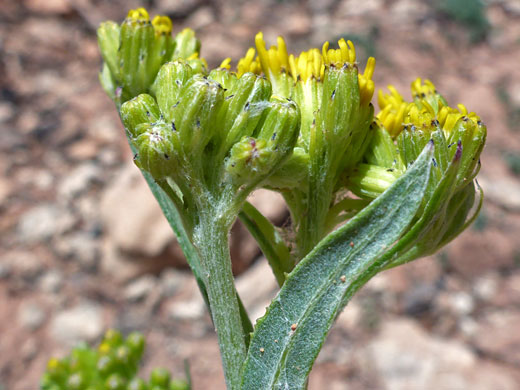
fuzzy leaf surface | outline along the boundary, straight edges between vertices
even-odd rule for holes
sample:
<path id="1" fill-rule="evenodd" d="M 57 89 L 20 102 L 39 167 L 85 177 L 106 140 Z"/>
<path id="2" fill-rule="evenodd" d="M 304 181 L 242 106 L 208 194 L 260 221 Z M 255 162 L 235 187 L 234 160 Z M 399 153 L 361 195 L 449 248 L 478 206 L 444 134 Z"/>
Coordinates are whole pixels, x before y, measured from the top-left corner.
<path id="1" fill-rule="evenodd" d="M 355 292 L 390 261 L 389 256 L 382 256 L 391 252 L 392 246 L 407 231 L 421 204 L 429 178 L 432 165 L 433 146 L 430 142 L 407 172 L 380 196 L 345 225 L 326 237 L 300 262 L 289 276 L 276 298 L 271 303 L 264 317 L 259 320 L 252 337 L 243 373 L 242 390 L 304 389 L 308 375 L 316 358 L 335 319 Z"/>

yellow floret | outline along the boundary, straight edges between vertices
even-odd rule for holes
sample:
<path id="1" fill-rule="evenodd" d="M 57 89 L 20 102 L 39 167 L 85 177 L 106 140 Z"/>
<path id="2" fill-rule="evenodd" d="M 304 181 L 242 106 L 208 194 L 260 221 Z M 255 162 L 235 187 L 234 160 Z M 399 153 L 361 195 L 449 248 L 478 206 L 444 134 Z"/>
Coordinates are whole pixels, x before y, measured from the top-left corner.
<path id="1" fill-rule="evenodd" d="M 260 74 L 262 70 L 261 68 L 260 61 L 258 56 L 255 57 L 256 52 L 254 48 L 249 48 L 245 56 L 238 61 L 237 68 L 237 76 L 239 77 L 246 73 L 250 72 L 256 74 Z"/>
<path id="2" fill-rule="evenodd" d="M 272 79 L 283 71 L 287 71 L 289 67 L 289 59 L 284 39 L 281 37 L 277 37 L 277 46 L 271 46 L 267 51 L 266 44 L 263 38 L 263 33 L 259 32 L 255 37 L 255 43 L 262 69 L 268 78 Z"/>
<path id="3" fill-rule="evenodd" d="M 436 94 L 437 93 L 435 85 L 429 80 L 428 79 L 424 80 L 424 85 L 421 78 L 418 78 L 412 82 L 411 86 L 412 94 L 413 98 L 423 98 L 428 95 Z"/>
<path id="4" fill-rule="evenodd" d="M 135 21 L 144 22 L 148 22 L 149 20 L 149 15 L 145 8 L 139 8 L 128 11 L 127 18 Z"/>
<path id="5" fill-rule="evenodd" d="M 162 34 L 163 35 L 167 35 L 171 34 L 172 30 L 172 23 L 171 19 L 167 16 L 156 15 L 153 20 L 152 23 L 155 33 L 158 35 Z"/>
<path id="6" fill-rule="evenodd" d="M 466 107 L 462 104 L 458 104 L 458 109 L 446 106 L 441 109 L 438 115 L 438 120 L 441 126 L 446 133 L 452 131 L 459 120 L 465 117 L 477 124 L 480 122 L 480 117 L 473 112 L 469 113 Z"/>
<path id="7" fill-rule="evenodd" d="M 312 78 L 319 80 L 323 80 L 325 68 L 323 63 L 321 54 L 318 49 L 314 48 L 302 53 L 297 57 L 291 54 L 289 57 L 289 67 L 291 75 L 295 81 L 299 80 L 306 81 Z"/>
<path id="8" fill-rule="evenodd" d="M 356 55 L 355 48 L 354 44 L 350 40 L 346 41 L 342 37 L 338 42 L 339 49 L 329 49 L 329 41 L 325 42 L 322 47 L 322 54 L 324 62 L 328 65 L 341 66 L 346 63 L 356 63 Z"/>
<path id="9" fill-rule="evenodd" d="M 227 57 L 229 58 L 224 59 L 221 63 L 219 67 L 219 68 L 230 69 L 231 58 Z"/>
<path id="10" fill-rule="evenodd" d="M 364 73 L 358 75 L 358 80 L 360 92 L 361 105 L 368 105 L 372 99 L 374 93 L 375 87 L 372 77 L 375 69 L 375 64 L 376 62 L 374 57 L 370 57 L 367 62 Z"/>

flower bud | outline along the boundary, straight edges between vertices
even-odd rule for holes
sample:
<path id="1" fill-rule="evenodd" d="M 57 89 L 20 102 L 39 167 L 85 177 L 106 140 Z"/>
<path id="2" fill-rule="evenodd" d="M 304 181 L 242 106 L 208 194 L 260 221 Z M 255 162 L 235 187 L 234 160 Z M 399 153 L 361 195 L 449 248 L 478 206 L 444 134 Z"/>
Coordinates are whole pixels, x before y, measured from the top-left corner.
<path id="1" fill-rule="evenodd" d="M 166 370 L 162 368 L 156 368 L 151 372 L 150 377 L 150 384 L 152 387 L 155 386 L 159 386 L 165 388 L 169 385 L 170 379 L 171 378 L 170 373 Z"/>
<path id="2" fill-rule="evenodd" d="M 139 378 L 134 378 L 128 385 L 128 390 L 148 390 L 148 387 L 145 381 Z"/>
<path id="3" fill-rule="evenodd" d="M 190 58 L 195 59 L 194 54 L 198 54 L 200 51 L 200 41 L 195 37 L 195 33 L 191 28 L 186 28 L 175 36 L 175 49 L 173 55 L 173 59 L 188 59 Z"/>
<path id="4" fill-rule="evenodd" d="M 179 104 L 175 105 L 172 110 L 172 116 L 174 123 L 172 127 L 174 126 L 179 135 L 180 144 L 184 153 L 190 160 L 201 159 L 203 150 L 216 131 L 216 117 L 224 99 L 224 91 L 221 85 L 199 74 L 195 74 L 183 87 L 180 93 Z"/>
<path id="5" fill-rule="evenodd" d="M 127 390 L 126 381 L 121 375 L 117 374 L 113 374 L 106 380 L 105 385 L 106 390 Z"/>
<path id="6" fill-rule="evenodd" d="M 241 184 L 251 184 L 266 178 L 271 172 L 291 154 L 297 140 L 300 117 L 300 113 L 296 104 L 288 99 L 273 97 L 262 125 L 255 137 L 245 137 L 232 147 L 229 158 L 226 164 L 226 169 L 233 179 Z"/>
<path id="7" fill-rule="evenodd" d="M 140 360 L 144 351 L 145 345 L 145 340 L 144 336 L 140 333 L 136 332 L 131 332 L 133 333 L 129 334 L 125 341 L 125 343 L 131 351 L 132 355 L 135 360 Z"/>
<path id="8" fill-rule="evenodd" d="M 242 138 L 252 136 L 261 118 L 265 111 L 269 106 L 268 102 L 271 95 L 271 85 L 266 79 L 250 73 L 246 73 L 236 80 L 230 79 L 224 87 L 227 89 L 224 103 L 217 120 L 222 133 L 217 136 L 223 140 L 221 147 L 225 154 L 232 146 Z"/>
<path id="9" fill-rule="evenodd" d="M 84 377 L 81 373 L 77 372 L 69 376 L 67 380 L 67 389 L 74 390 L 81 390 L 86 386 L 86 382 Z"/>
<path id="10" fill-rule="evenodd" d="M 175 379 L 173 379 L 170 383 L 170 388 L 169 386 L 168 390 L 190 390 L 190 386 L 189 385 L 186 381 Z"/>
<path id="11" fill-rule="evenodd" d="M 121 107 L 120 113 L 122 121 L 126 130 L 131 137 L 131 138 L 135 138 L 145 131 L 147 127 L 139 126 L 148 123 L 153 123 L 159 120 L 161 115 L 159 108 L 155 100 L 150 95 L 142 94 L 124 103 Z"/>
<path id="12" fill-rule="evenodd" d="M 103 86 L 109 95 L 120 104 L 142 93 L 147 93 L 162 64 L 172 59 L 174 55 L 175 42 L 171 35 L 172 27 L 171 20 L 165 16 L 156 16 L 151 23 L 146 9 L 139 8 L 129 12 L 126 19 L 120 26 L 113 22 L 105 22 L 98 28 L 98 41 L 104 61 L 104 66 L 100 76 Z"/>
<path id="13" fill-rule="evenodd" d="M 159 108 L 165 119 L 168 123 L 172 121 L 173 107 L 178 103 L 180 98 L 179 94 L 182 88 L 195 72 L 192 67 L 183 60 L 175 60 L 177 61 L 167 63 L 162 66 L 152 87 L 152 91 L 155 94 Z"/>
<path id="14" fill-rule="evenodd" d="M 174 130 L 164 122 L 158 122 L 154 124 L 146 124 L 140 125 L 145 128 L 135 139 L 133 142 L 137 149 L 137 154 L 135 158 L 136 165 L 148 172 L 157 180 L 174 175 L 178 164 L 178 155 L 180 148 L 179 141 L 179 137 L 175 130 Z"/>

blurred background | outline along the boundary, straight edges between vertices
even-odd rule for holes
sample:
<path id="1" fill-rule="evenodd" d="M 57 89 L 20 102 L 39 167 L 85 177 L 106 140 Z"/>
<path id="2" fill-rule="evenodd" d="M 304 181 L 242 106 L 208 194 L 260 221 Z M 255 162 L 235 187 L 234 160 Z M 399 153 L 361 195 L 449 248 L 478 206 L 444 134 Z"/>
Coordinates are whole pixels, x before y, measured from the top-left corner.
<path id="1" fill-rule="evenodd" d="M 462 102 L 472 111 L 477 112 L 488 127 L 488 142 L 483 154 L 480 181 L 487 197 L 476 223 L 438 255 L 380 274 L 358 294 L 337 321 L 311 375 L 310 389 L 519 389 L 520 372 L 520 0 L 364 0 L 283 1 L 135 0 L 0 0 L 0 323 L 0 390 L 34 390 L 48 358 L 62 355 L 79 340 L 96 343 L 108 327 L 145 332 L 149 341 L 142 374 L 160 364 L 182 377 L 184 359 L 190 361 L 195 389 L 224 389 L 215 333 L 175 239 L 133 163 L 115 108 L 96 80 L 101 62 L 96 40 L 96 28 L 103 19 L 123 20 L 128 9 L 143 5 L 174 20 L 174 31 L 190 26 L 202 41 L 202 54 L 213 67 L 228 55 L 236 61 L 253 42 L 255 33 L 262 29 L 269 46 L 279 34 L 284 35 L 292 53 L 344 37 L 354 40 L 362 69 L 369 54 L 377 57 L 375 80 L 379 89 L 392 82 L 409 99 L 409 84 L 418 76 L 431 79 L 452 105 Z M 253 240 L 242 227 L 234 226 L 231 250 L 240 291 L 252 317 L 259 317 L 276 291 L 275 281 Z M 287 215 L 281 199 L 266 191 L 254 194 L 252 201 L 275 222 L 283 223 Z"/>

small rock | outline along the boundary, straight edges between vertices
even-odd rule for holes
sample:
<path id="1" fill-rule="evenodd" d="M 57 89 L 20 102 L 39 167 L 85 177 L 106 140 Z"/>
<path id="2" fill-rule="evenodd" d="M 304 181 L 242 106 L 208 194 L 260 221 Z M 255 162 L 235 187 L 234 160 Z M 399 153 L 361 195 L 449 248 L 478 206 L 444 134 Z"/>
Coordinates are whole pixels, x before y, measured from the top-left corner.
<path id="1" fill-rule="evenodd" d="M 99 166 L 91 162 L 81 165 L 73 170 L 63 179 L 58 187 L 58 195 L 66 199 L 72 199 L 87 190 L 89 186 L 93 183 L 101 181 L 102 176 L 102 172 Z"/>
<path id="2" fill-rule="evenodd" d="M 337 13 L 343 17 L 367 15 L 373 13 L 377 13 L 383 6 L 383 0 L 366 0 L 362 2 L 355 0 L 348 0 L 340 2 Z"/>
<path id="3" fill-rule="evenodd" d="M 81 341 L 90 342 L 100 337 L 103 331 L 104 326 L 101 308 L 96 304 L 92 302 L 83 302 L 71 308 L 63 310 L 57 314 L 51 322 L 50 331 L 53 338 L 59 342 L 69 346 L 73 345 Z"/>
<path id="4" fill-rule="evenodd" d="M 5 102 L 1 102 L 0 105 L 0 123 L 4 123 L 6 122 L 13 117 L 14 111 L 13 105 L 11 103 Z"/>
<path id="5" fill-rule="evenodd" d="M 300 36 L 308 34 L 311 32 L 312 20 L 310 16 L 306 13 L 301 10 L 295 12 L 291 12 L 286 18 L 285 24 L 285 28 L 288 34 L 295 36 Z"/>
<path id="6" fill-rule="evenodd" d="M 21 216 L 17 229 L 20 240 L 25 243 L 34 243 L 47 240 L 55 235 L 63 233 L 72 227 L 75 222 L 74 218 L 69 211 L 62 209 L 55 205 L 47 204 L 32 208 Z"/>
<path id="7" fill-rule="evenodd" d="M 498 279 L 498 275 L 493 274 L 489 274 L 479 278 L 474 282 L 473 287 L 474 292 L 478 298 L 487 301 L 489 300 L 497 293 L 499 281 Z"/>
<path id="8" fill-rule="evenodd" d="M 479 360 L 468 346 L 456 340 L 446 340 L 431 336 L 427 333 L 417 324 L 408 320 L 391 320 L 385 322 L 382 328 L 382 332 L 367 346 L 367 362 L 373 362 L 375 368 L 381 379 L 382 384 L 381 388 L 392 390 L 415 389 L 459 389 L 486 390 L 490 389 L 513 390 L 517 389 L 517 382 L 511 372 L 499 366 L 492 366 L 483 360 Z M 496 337 L 496 333 L 490 334 L 487 340 L 491 341 Z M 508 334 L 519 333 L 509 331 L 515 327 L 503 332 Z M 511 353 L 515 345 L 511 345 Z M 497 346 L 498 350 L 503 346 Z"/>
<path id="9" fill-rule="evenodd" d="M 42 325 L 45 320 L 45 313 L 43 309 L 38 304 L 32 303 L 25 303 L 20 306 L 18 313 L 18 320 L 21 326 L 31 331 L 35 331 Z"/>
<path id="10" fill-rule="evenodd" d="M 479 351 L 500 361 L 507 362 L 516 367 L 520 366 L 520 332 L 516 331 L 520 328 L 520 313 L 516 311 L 505 310 L 487 314 L 485 318 L 479 321 L 479 326 L 473 337 L 473 343 Z"/>
<path id="11" fill-rule="evenodd" d="M 435 285 L 431 284 L 423 284 L 416 286 L 406 293 L 404 297 L 404 310 L 407 314 L 412 315 L 419 315 L 430 310 L 433 302 L 437 293 L 437 289 Z"/>
<path id="12" fill-rule="evenodd" d="M 34 254 L 25 252 L 12 252 L 4 255 L 5 261 L 5 265 L 9 274 L 23 279 L 29 282 L 33 282 L 43 271 L 43 264 Z"/>
<path id="13" fill-rule="evenodd" d="M 55 245 L 56 250 L 63 258 L 77 262 L 81 265 L 83 269 L 92 270 L 96 268 L 99 256 L 99 245 L 98 241 L 94 239 L 90 233 L 84 232 L 77 232 L 62 238 Z"/>
<path id="14" fill-rule="evenodd" d="M 199 30 L 213 23 L 215 19 L 215 14 L 214 10 L 210 7 L 206 6 L 207 7 L 199 7 L 195 12 L 191 13 L 189 17 L 185 23 L 195 30 Z"/>
<path id="15" fill-rule="evenodd" d="M 414 322 L 406 320 L 397 320 L 384 323 L 381 334 L 368 345 L 368 351 L 376 367 L 386 384 L 388 389 L 408 389 L 411 384 L 417 389 L 436 388 L 454 388 L 454 384 L 462 380 L 462 371 L 472 367 L 475 361 L 474 355 L 460 343 L 452 343 L 431 338 Z"/>
<path id="16" fill-rule="evenodd" d="M 251 267 L 248 270 L 238 277 L 236 282 L 237 290 L 246 308 L 247 307 L 253 321 L 263 315 L 272 298 L 274 297 L 278 288 L 277 282 L 267 261 L 265 258 L 261 258 Z"/>
<path id="17" fill-rule="evenodd" d="M 63 14 L 67 13 L 71 11 L 71 6 L 68 0 L 28 0 L 23 3 L 32 11 L 46 14 Z"/>
<path id="18" fill-rule="evenodd" d="M 464 316 L 460 321 L 459 325 L 460 329 L 465 336 L 468 337 L 474 336 L 474 335 L 478 329 L 478 323 L 472 318 L 468 316 Z"/>
<path id="19" fill-rule="evenodd" d="M 430 11 L 426 4 L 412 0 L 401 0 L 393 3 L 389 16 L 391 16 L 394 22 L 399 23 L 402 25 L 409 25 L 411 21 L 418 20 L 424 18 Z"/>
<path id="20" fill-rule="evenodd" d="M 494 177 L 491 179 L 485 176 L 480 175 L 478 180 L 485 193 L 488 200 L 497 204 L 511 211 L 520 211 L 520 192 L 520 181 L 509 177 Z"/>
<path id="21" fill-rule="evenodd" d="M 283 218 L 287 215 L 288 211 L 283 198 L 279 193 L 263 189 L 260 189 L 255 191 L 248 197 L 248 201 L 260 211 L 263 215 L 276 224 L 282 222 Z"/>
<path id="22" fill-rule="evenodd" d="M 134 302 L 142 300 L 147 297 L 157 284 L 157 278 L 151 275 L 145 275 L 131 282 L 125 288 L 123 293 L 126 300 Z"/>
<path id="23" fill-rule="evenodd" d="M 0 177 L 0 205 L 4 204 L 4 202 L 8 197 L 10 195 L 12 186 L 10 182 L 6 179 L 2 177 Z"/>
<path id="24" fill-rule="evenodd" d="M 464 316 L 470 314 L 474 309 L 475 305 L 473 297 L 468 293 L 464 291 L 460 291 L 453 294 L 451 298 L 451 305 L 455 313 L 460 316 Z"/>
<path id="25" fill-rule="evenodd" d="M 61 272 L 57 270 L 50 270 L 45 273 L 39 280 L 39 286 L 41 291 L 47 293 L 56 293 L 60 291 L 63 285 L 63 276 Z"/>
<path id="26" fill-rule="evenodd" d="M 189 14 L 190 11 L 197 8 L 197 4 L 199 3 L 199 0 L 189 0 L 175 1 L 173 2 L 169 0 L 158 0 L 154 2 L 158 12 L 165 14 L 175 14 L 182 15 Z"/>
<path id="27" fill-rule="evenodd" d="M 11 272 L 11 268 L 10 265 L 2 263 L 0 263 L 0 280 L 5 279 L 10 276 Z"/>
<path id="28" fill-rule="evenodd" d="M 204 303 L 202 298 L 195 298 L 190 301 L 175 301 L 168 305 L 167 311 L 170 318 L 178 320 L 194 320 L 201 319 L 204 313 Z"/>
<path id="29" fill-rule="evenodd" d="M 167 297 L 171 297 L 182 287 L 187 277 L 187 273 L 185 272 L 178 271 L 172 268 L 167 268 L 161 272 L 160 279 L 160 283 L 161 289 L 163 296 Z"/>
<path id="30" fill-rule="evenodd" d="M 124 252 L 142 254 L 148 256 L 158 256 L 175 238 L 173 232 L 140 172 L 135 166 L 128 165 L 118 174 L 116 179 L 103 195 L 101 202 L 101 215 L 106 231 L 106 236 L 116 247 Z"/>
<path id="31" fill-rule="evenodd" d="M 37 341 L 33 338 L 28 338 L 22 345 L 20 352 L 21 356 L 24 361 L 24 362 L 28 362 L 34 359 L 36 356 L 38 352 L 38 348 Z"/>

